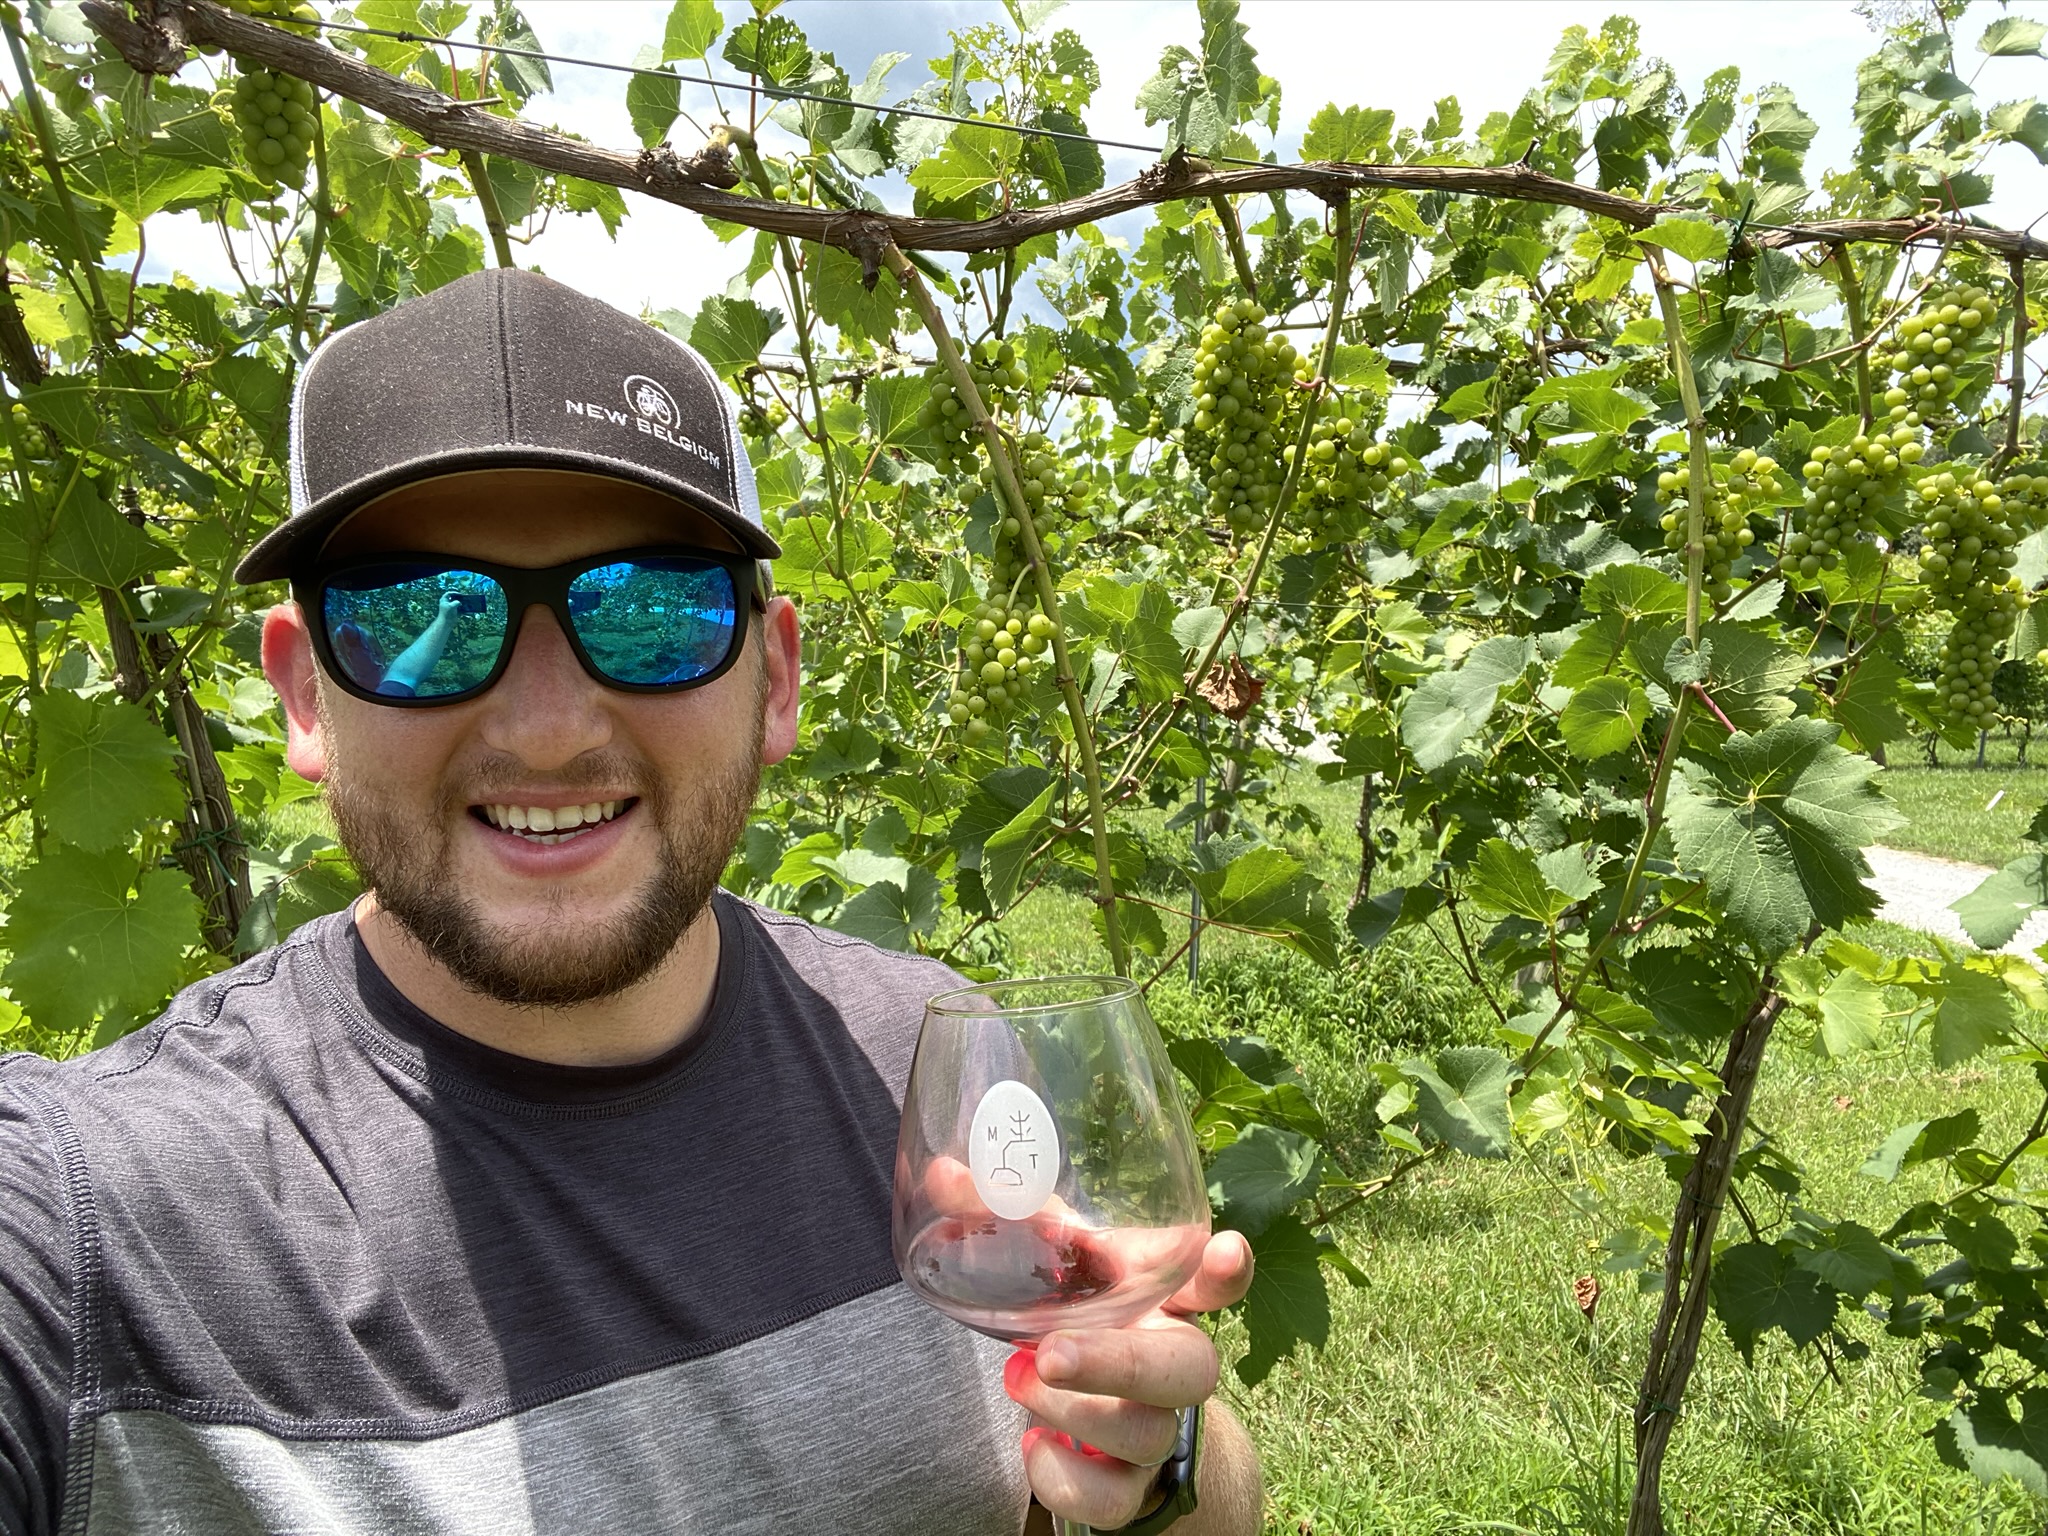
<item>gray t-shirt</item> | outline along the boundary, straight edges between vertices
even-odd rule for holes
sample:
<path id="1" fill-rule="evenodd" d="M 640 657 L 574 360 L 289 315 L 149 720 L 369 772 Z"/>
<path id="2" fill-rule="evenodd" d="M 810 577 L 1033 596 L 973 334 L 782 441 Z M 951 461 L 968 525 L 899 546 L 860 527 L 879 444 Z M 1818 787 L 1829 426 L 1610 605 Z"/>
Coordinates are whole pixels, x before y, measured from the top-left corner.
<path id="1" fill-rule="evenodd" d="M 900 1284 L 888 1242 L 895 1127 L 924 999 L 955 981 L 949 971 L 719 895 L 720 973 L 704 1024 L 668 1056 L 632 1068 L 554 1068 L 492 1050 L 448 1030 L 411 1005 L 375 967 L 346 914 L 308 924 L 283 945 L 185 991 L 154 1025 L 63 1065 L 24 1055 L 0 1059 L 0 1534 L 121 1533 L 547 1536 L 575 1531 L 1016 1535 L 1029 1503 L 1016 1445 L 1026 1420 L 999 1385 L 1003 1349 L 929 1311 Z"/>

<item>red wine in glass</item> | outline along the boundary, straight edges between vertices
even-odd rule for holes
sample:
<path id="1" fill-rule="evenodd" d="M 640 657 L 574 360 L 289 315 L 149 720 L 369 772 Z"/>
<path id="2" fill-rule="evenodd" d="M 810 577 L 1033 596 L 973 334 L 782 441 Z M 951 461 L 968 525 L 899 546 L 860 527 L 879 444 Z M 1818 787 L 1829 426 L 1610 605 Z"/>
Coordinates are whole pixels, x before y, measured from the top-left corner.
<path id="1" fill-rule="evenodd" d="M 929 1003 L 906 1091 L 895 1174 L 892 1245 L 899 1269 L 912 1292 L 947 1316 L 991 1337 L 1031 1346 L 1055 1329 L 1119 1327 L 1135 1321 L 1176 1293 L 1196 1273 L 1210 1230 L 1206 1186 L 1175 1072 L 1135 985 L 1119 978 L 1059 977 L 988 984 L 942 995 Z M 1087 1536 L 1087 1526 L 1060 1517 L 1060 1536 Z"/>

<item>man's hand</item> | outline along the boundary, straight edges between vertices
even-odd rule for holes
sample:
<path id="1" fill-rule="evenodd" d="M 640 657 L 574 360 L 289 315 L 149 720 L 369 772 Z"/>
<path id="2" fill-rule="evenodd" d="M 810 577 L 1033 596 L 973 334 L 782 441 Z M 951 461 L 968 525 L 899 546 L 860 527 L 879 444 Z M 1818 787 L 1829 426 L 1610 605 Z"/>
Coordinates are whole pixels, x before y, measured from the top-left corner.
<path id="1" fill-rule="evenodd" d="M 1158 1465 L 1170 1455 L 1178 1433 L 1177 1410 L 1207 1400 L 1218 1382 L 1219 1362 L 1211 1339 L 1187 1317 L 1227 1306 L 1244 1297 L 1253 1276 L 1253 1256 L 1243 1235 L 1227 1231 L 1210 1237 L 1198 1273 L 1160 1308 L 1124 1329 L 1056 1330 L 1033 1349 L 1021 1349 L 1005 1364 L 1005 1390 L 1038 1419 L 1022 1440 L 1026 1476 L 1038 1501 L 1056 1514 L 1108 1530 L 1151 1511 Z M 1071 1435 L 1088 1448 L 1076 1451 L 1056 1431 Z"/>

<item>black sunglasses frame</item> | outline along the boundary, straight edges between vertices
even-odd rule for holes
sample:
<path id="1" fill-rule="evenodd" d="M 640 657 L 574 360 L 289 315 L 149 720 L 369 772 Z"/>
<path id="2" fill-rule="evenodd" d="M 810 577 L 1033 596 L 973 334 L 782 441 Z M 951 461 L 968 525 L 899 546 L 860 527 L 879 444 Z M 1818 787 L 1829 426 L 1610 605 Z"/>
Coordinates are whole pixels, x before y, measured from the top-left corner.
<path id="1" fill-rule="evenodd" d="M 482 696 L 499 681 L 508 666 L 528 610 L 537 605 L 550 609 L 586 674 L 610 690 L 632 694 L 673 694 L 704 686 L 731 669 L 745 649 L 753 609 L 765 609 L 758 566 L 751 556 L 688 545 L 658 545 L 603 552 L 545 568 L 517 567 L 438 553 L 391 551 L 349 559 L 291 579 L 292 593 L 306 619 L 315 654 L 328 677 L 344 692 L 376 704 L 400 708 L 433 708 L 461 703 Z M 354 682 L 337 659 L 327 627 L 324 600 L 328 587 L 349 573 L 392 565 L 416 565 L 440 572 L 469 571 L 489 577 L 506 595 L 509 621 L 495 662 L 483 681 L 463 691 L 423 697 L 383 694 Z M 605 565 L 644 559 L 694 560 L 726 570 L 734 586 L 735 625 L 727 656 L 704 674 L 684 681 L 642 684 L 619 681 L 600 670 L 579 637 L 568 599 L 570 585 L 581 575 Z"/>

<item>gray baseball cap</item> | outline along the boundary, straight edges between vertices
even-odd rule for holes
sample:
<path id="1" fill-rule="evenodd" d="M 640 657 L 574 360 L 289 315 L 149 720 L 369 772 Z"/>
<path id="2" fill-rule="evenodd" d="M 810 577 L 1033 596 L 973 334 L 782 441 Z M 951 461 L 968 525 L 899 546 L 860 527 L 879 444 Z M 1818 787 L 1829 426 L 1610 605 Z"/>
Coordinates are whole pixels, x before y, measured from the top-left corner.
<path id="1" fill-rule="evenodd" d="M 467 276 L 330 336 L 301 369 L 292 402 L 289 453 L 291 515 L 245 555 L 235 574 L 244 583 L 294 576 L 316 557 L 330 532 L 369 501 L 407 483 L 479 469 L 552 468 L 602 475 L 651 488 L 695 509 L 732 535 L 742 551 L 765 563 L 781 552 L 763 526 L 753 472 L 738 430 L 735 398 L 696 351 L 660 330 L 538 274 L 514 269 L 492 269 Z"/>

